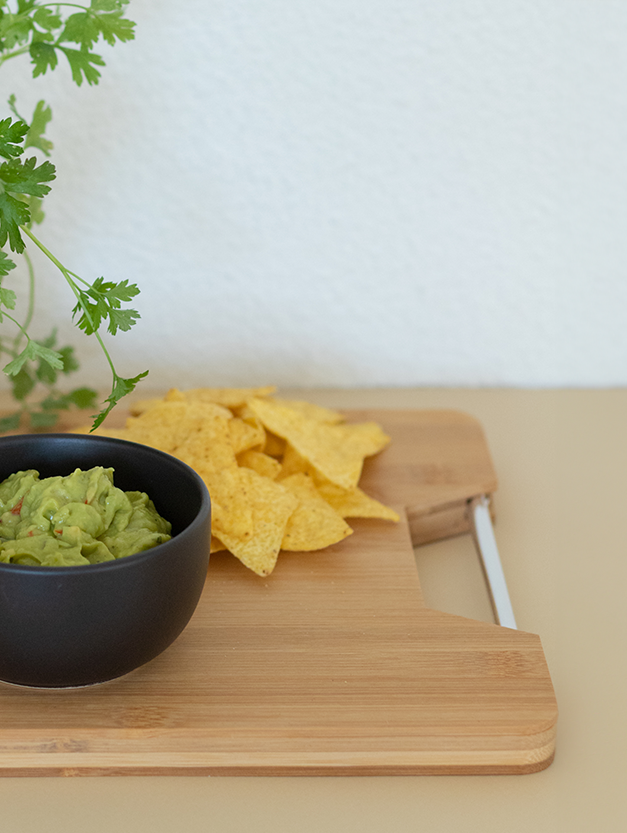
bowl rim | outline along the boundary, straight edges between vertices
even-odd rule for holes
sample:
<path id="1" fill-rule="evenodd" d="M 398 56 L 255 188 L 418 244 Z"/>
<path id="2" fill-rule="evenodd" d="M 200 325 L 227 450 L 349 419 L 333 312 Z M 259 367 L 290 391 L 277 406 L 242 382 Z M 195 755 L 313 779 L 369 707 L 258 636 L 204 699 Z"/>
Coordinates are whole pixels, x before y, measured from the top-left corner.
<path id="1" fill-rule="evenodd" d="M 57 432 L 59 433 L 16 434 L 0 437 L 0 452 L 3 445 L 13 442 L 48 439 L 55 440 L 102 443 L 133 447 L 153 456 L 167 458 L 169 462 L 189 474 L 198 487 L 201 494 L 201 501 L 199 509 L 193 521 L 180 533 L 168 541 L 144 551 L 108 561 L 92 564 L 58 566 L 48 565 L 26 565 L 0 562 L 0 572 L 21 573 L 29 575 L 74 575 L 85 573 L 90 575 L 115 570 L 129 569 L 139 562 L 151 559 L 157 551 L 161 552 L 175 545 L 178 538 L 189 531 L 193 531 L 205 522 L 210 513 L 211 505 L 210 496 L 206 484 L 194 469 L 175 456 L 154 447 L 119 438 Z M 209 541 L 206 547 L 209 553 Z"/>

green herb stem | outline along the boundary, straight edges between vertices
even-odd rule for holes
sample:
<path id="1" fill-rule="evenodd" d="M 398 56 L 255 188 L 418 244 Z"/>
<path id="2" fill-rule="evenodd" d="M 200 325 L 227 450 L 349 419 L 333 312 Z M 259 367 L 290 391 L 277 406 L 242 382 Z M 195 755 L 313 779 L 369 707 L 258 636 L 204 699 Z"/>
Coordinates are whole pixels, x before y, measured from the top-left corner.
<path id="1" fill-rule="evenodd" d="M 38 4 L 38 8 L 52 7 L 57 8 L 64 6 L 65 7 L 73 7 L 82 9 L 87 12 L 92 12 L 90 8 L 79 4 L 71 3 L 67 3 L 61 2 L 59 3 L 56 2 L 52 3 L 42 3 Z"/>
<path id="2" fill-rule="evenodd" d="M 20 332 L 18 337 L 25 337 L 29 343 L 31 340 L 24 326 L 20 324 L 18 320 L 10 314 L 4 309 L 2 311 L 2 316 L 7 318 L 14 323 Z M 5 349 L 4 351 L 14 356 L 17 354 L 15 350 L 10 351 Z"/>
<path id="3" fill-rule="evenodd" d="M 35 274 L 31 258 L 25 250 L 22 254 L 27 265 L 29 282 L 28 293 L 28 305 L 26 318 L 13 343 L 14 356 L 19 353 L 19 347 L 24 334 L 28 330 L 34 314 L 35 304 Z"/>
<path id="4" fill-rule="evenodd" d="M 72 275 L 65 267 L 25 225 L 20 228 L 50 260 L 61 272 L 70 287 L 82 309 L 105 356 L 115 380 L 117 375 L 112 359 L 99 333 L 93 323 L 91 316 L 82 299 L 79 291 L 73 279 Z"/>
<path id="5" fill-rule="evenodd" d="M 0 57 L 0 65 L 9 59 L 17 57 L 21 55 L 29 53 L 29 47 L 23 47 L 23 48 L 16 50 L 5 55 Z"/>

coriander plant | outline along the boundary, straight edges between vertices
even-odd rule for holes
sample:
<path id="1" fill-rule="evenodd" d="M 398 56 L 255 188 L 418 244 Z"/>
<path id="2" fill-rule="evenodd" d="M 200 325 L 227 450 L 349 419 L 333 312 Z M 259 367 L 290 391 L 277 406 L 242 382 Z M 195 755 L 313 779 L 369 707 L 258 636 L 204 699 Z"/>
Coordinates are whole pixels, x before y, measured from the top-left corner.
<path id="1" fill-rule="evenodd" d="M 125 280 L 113 282 L 100 277 L 90 283 L 62 264 L 32 228 L 43 221 L 42 202 L 56 176 L 55 167 L 48 159 L 53 145 L 44 134 L 52 116 L 50 107 L 43 101 L 38 101 L 30 121 L 20 115 L 15 97 L 11 95 L 7 103 L 10 115 L 0 121 L 0 322 L 9 321 L 16 331 L 11 338 L 0 337 L 0 351 L 11 359 L 2 369 L 11 381 L 13 396 L 21 405 L 17 412 L 0 420 L 0 432 L 16 429 L 25 413 L 35 429 L 55 424 L 59 411 L 73 406 L 96 408 L 96 392 L 88 388 L 79 388 L 64 394 L 57 388 L 58 374 L 67 375 L 78 368 L 73 348 L 57 346 L 56 328 L 47 338 L 37 340 L 28 334 L 34 311 L 35 276 L 27 246 L 35 246 L 47 257 L 69 286 L 75 298 L 72 317 L 77 327 L 98 340 L 112 374 L 111 392 L 94 418 L 92 429 L 98 426 L 121 398 L 131 392 L 148 371 L 131 378 L 120 377 L 102 338 L 101 327 L 114 336 L 119 331 L 128 331 L 140 316 L 136 310 L 122 306 L 139 294 L 139 288 Z M 124 17 L 129 0 L 93 0 L 87 5 L 76 3 L 48 3 L 37 0 L 0 0 L 0 65 L 21 56 L 30 57 L 33 79 L 55 69 L 66 61 L 74 83 L 98 84 L 104 60 L 92 50 L 102 39 L 110 45 L 133 40 L 135 23 Z M 2 286 L 2 281 L 16 265 L 6 249 L 23 257 L 27 268 L 29 287 L 27 308 L 21 320 L 15 311 L 17 297 L 14 291 Z M 45 397 L 34 407 L 27 400 L 34 390 L 45 390 Z M 30 148 L 37 154 L 24 158 L 25 151 Z"/>

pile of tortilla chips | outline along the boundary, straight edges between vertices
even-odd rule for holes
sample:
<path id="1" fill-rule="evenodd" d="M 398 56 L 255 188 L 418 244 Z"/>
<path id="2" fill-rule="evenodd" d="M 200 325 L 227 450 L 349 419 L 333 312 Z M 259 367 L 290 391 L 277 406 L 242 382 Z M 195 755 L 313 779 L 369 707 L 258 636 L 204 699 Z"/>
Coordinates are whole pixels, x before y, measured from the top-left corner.
<path id="1" fill-rule="evenodd" d="M 390 439 L 376 423 L 347 424 L 340 413 L 305 402 L 274 398 L 274 387 L 244 389 L 202 388 L 184 392 L 172 388 L 163 399 L 136 402 L 124 429 L 97 429 L 96 434 L 119 437 L 151 446 L 178 457 L 193 468 L 206 482 L 212 501 L 212 552 L 226 549 L 257 574 L 265 577 L 272 572 L 281 549 L 289 551 L 313 551 L 333 545 L 352 533 L 346 517 L 367 517 L 398 521 L 398 513 L 366 495 L 358 486 L 364 458 L 382 451 Z"/>

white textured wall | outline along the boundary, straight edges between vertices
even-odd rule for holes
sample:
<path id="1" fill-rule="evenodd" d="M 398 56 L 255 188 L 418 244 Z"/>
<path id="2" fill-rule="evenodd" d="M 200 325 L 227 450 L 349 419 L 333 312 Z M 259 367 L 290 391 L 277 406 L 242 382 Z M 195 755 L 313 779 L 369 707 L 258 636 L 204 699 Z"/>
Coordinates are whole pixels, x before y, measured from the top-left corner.
<path id="1" fill-rule="evenodd" d="M 619 0 L 189 0 L 131 0 L 128 15 L 138 23 L 136 42 L 102 51 L 107 63 L 100 86 L 75 88 L 65 67 L 33 83 L 26 58 L 9 62 L 0 71 L 3 98 L 14 91 L 24 112 L 43 96 L 56 114 L 51 129 L 58 173 L 41 236 L 69 267 L 88 277 L 128 278 L 141 284 L 139 325 L 110 343 L 121 373 L 129 375 L 151 367 L 151 386 L 276 382 L 283 385 L 610 385 L 627 383 L 627 3 Z M 42 285 L 37 298 L 41 333 L 73 304 L 70 296 L 39 258 Z M 107 383 L 106 368 L 95 347 L 79 334 L 74 340 L 86 357 L 82 379 Z"/>

